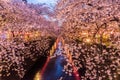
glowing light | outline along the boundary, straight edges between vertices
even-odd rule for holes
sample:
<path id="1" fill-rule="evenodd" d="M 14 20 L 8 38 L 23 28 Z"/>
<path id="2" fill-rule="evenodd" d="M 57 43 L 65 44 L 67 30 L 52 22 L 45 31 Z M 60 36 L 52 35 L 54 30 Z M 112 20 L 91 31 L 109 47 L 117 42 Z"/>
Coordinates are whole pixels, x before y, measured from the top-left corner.
<path id="1" fill-rule="evenodd" d="M 41 34 L 37 31 L 36 31 L 34 36 L 37 37 Z"/>
<path id="2" fill-rule="evenodd" d="M 29 40 L 29 36 L 28 33 L 25 33 L 24 38 L 25 41 L 28 41 Z"/>
<path id="3" fill-rule="evenodd" d="M 12 35 L 10 31 L 6 32 L 7 39 L 9 39 L 9 41 L 12 37 Z"/>
<path id="4" fill-rule="evenodd" d="M 92 42 L 90 38 L 86 38 L 85 41 L 87 43 L 91 43 Z"/>
<path id="5" fill-rule="evenodd" d="M 84 36 L 87 36 L 89 34 L 86 32 L 82 32 L 83 37 Z"/>
<path id="6" fill-rule="evenodd" d="M 37 72 L 35 76 L 34 80 L 42 80 L 41 77 L 40 72 Z"/>

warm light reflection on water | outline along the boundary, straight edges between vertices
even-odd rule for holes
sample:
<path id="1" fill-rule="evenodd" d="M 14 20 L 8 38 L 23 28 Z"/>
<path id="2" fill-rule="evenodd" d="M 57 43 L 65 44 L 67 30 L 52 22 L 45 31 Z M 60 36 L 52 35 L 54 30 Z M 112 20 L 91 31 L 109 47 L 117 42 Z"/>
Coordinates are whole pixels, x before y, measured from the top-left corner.
<path id="1" fill-rule="evenodd" d="M 41 77 L 40 72 L 37 72 L 35 75 L 34 80 L 42 80 Z"/>

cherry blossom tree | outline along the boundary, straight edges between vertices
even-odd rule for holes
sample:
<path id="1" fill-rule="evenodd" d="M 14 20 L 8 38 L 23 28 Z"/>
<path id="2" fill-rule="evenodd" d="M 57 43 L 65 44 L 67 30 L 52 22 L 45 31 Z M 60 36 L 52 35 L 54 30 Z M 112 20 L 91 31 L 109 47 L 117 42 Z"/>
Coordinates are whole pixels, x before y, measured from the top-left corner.
<path id="1" fill-rule="evenodd" d="M 115 79 L 118 67 L 120 63 L 119 57 L 120 57 L 119 52 L 120 54 L 120 15 L 119 11 L 120 7 L 120 1 L 118 0 L 59 0 L 57 5 L 56 6 L 56 17 L 60 24 L 61 28 L 61 36 L 65 39 L 65 43 L 69 45 L 69 51 L 70 51 L 73 58 L 73 61 L 76 66 L 78 66 L 78 72 L 79 70 L 82 74 L 82 71 L 85 73 L 81 75 L 83 80 L 92 79 L 102 80 L 107 79 L 111 80 Z M 94 73 L 94 77 L 93 75 Z"/>
<path id="2" fill-rule="evenodd" d="M 55 30 L 54 32 L 55 24 L 51 21 L 49 21 L 43 16 L 51 14 L 49 10 L 46 6 L 40 5 L 36 6 L 31 4 L 26 4 L 20 0 L 2 1 L 4 0 L 0 1 L 0 76 L 4 76 L 6 77 L 11 75 L 11 72 L 13 72 L 17 73 L 17 76 L 21 78 L 23 77 L 26 71 L 27 70 L 23 67 L 26 65 L 27 65 L 26 60 L 29 59 L 32 61 L 34 61 L 41 56 L 48 56 L 50 48 L 54 41 L 56 37 Z"/>

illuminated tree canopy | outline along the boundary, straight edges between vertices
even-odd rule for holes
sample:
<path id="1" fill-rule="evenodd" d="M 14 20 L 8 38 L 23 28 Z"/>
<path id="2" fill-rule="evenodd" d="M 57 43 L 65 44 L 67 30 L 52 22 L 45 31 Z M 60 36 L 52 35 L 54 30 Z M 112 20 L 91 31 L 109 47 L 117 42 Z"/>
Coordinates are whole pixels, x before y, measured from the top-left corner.
<path id="1" fill-rule="evenodd" d="M 46 19 L 45 19 L 44 15 L 52 16 L 52 14 L 46 6 L 38 4 L 39 5 L 27 4 L 26 4 L 20 0 L 12 0 L 10 1 L 0 1 L 0 76 L 7 76 L 11 75 L 11 72 L 14 71 L 17 73 L 20 78 L 22 78 L 24 75 L 26 71 L 27 70 L 23 67 L 28 63 L 26 63 L 26 59 L 30 59 L 33 61 L 34 61 L 41 56 L 48 56 L 50 48 L 53 43 L 51 42 L 56 38 L 55 29 L 54 31 L 55 25 L 53 22 Z"/>
<path id="2" fill-rule="evenodd" d="M 58 1 L 55 7 L 55 11 L 51 11 L 49 7 L 45 6 L 43 5 L 45 4 L 29 4 L 25 3 L 21 0 L 1 0 L 0 3 L 0 77 L 3 76 L 10 76 L 12 71 L 16 72 L 19 77 L 22 78 L 25 74 L 26 70 L 23 66 L 27 65 L 26 60 L 28 59 L 32 61 L 38 60 L 37 59 L 41 56 L 49 56 L 50 52 L 54 52 L 56 48 L 54 48 L 53 43 L 57 48 L 56 44 L 58 43 L 54 43 L 57 38 L 61 38 L 64 42 L 64 46 L 62 46 L 63 50 L 63 54 L 67 57 L 70 57 L 71 60 L 73 60 L 73 63 L 68 60 L 68 64 L 64 66 L 64 70 L 66 74 L 72 73 L 75 70 L 69 70 L 69 67 L 75 65 L 76 69 L 80 74 L 81 80 L 115 80 L 118 74 L 118 70 L 120 67 L 120 53 L 120 0 L 58 0 Z M 50 49 L 52 48 L 53 50 Z"/>
<path id="3" fill-rule="evenodd" d="M 118 0 L 59 0 L 57 5 L 56 6 L 56 17 L 60 24 L 61 28 L 61 35 L 65 40 L 66 45 L 68 48 L 68 49 L 72 56 L 73 61 L 81 75 L 82 80 L 89 80 L 87 79 L 94 80 L 108 80 L 106 79 L 112 80 L 116 78 L 117 69 L 119 68 L 120 61 L 119 56 L 120 58 L 119 52 L 120 54 L 120 11 L 119 13 L 120 7 L 120 1 Z"/>

